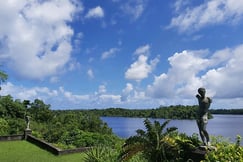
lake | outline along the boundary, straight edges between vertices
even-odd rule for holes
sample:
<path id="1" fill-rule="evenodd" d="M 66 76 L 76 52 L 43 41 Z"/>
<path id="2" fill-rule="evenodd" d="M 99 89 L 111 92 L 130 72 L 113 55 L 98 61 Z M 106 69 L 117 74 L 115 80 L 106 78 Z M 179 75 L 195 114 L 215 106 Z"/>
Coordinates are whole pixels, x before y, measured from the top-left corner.
<path id="1" fill-rule="evenodd" d="M 228 138 L 232 141 L 235 141 L 235 139 L 237 135 L 241 135 L 243 138 L 243 115 L 214 115 L 213 114 L 214 118 L 208 121 L 207 129 L 210 135 L 217 136 L 222 136 Z M 119 117 L 102 117 L 101 119 L 108 124 L 108 126 L 112 128 L 113 132 L 117 135 L 122 138 L 127 138 L 133 135 L 136 135 L 136 130 L 139 129 L 145 129 L 143 122 L 145 118 L 141 118 Z M 179 132 L 184 133 L 185 133 L 190 136 L 194 133 L 198 134 L 198 130 L 197 125 L 195 120 L 171 120 L 169 124 L 168 125 L 169 127 L 173 126 L 177 127 Z M 159 123 L 164 123 L 165 119 L 150 119 L 153 120 L 157 120 L 161 122 Z"/>

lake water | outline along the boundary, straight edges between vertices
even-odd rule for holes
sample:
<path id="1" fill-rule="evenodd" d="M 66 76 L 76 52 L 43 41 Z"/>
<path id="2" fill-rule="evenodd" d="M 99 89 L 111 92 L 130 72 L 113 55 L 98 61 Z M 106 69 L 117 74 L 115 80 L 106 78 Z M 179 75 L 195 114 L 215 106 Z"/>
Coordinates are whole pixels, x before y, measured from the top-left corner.
<path id="1" fill-rule="evenodd" d="M 237 135 L 241 135 L 243 138 L 243 115 L 214 115 L 213 114 L 214 118 L 208 121 L 207 129 L 210 135 L 217 136 L 222 136 L 228 138 L 232 141 L 235 141 L 235 139 Z M 122 138 L 127 138 L 133 135 L 136 135 L 136 130 L 139 129 L 145 129 L 144 123 L 143 122 L 145 118 L 138 118 L 118 117 L 102 117 L 101 119 L 108 124 L 108 126 L 112 128 L 113 132 L 117 135 Z M 198 133 L 198 130 L 197 125 L 195 120 L 171 120 L 167 127 L 169 127 L 173 126 L 177 127 L 179 132 L 184 133 L 185 133 L 190 136 L 194 133 Z M 165 119 L 150 119 L 153 120 L 157 120 L 161 122 L 159 123 L 164 123 Z"/>

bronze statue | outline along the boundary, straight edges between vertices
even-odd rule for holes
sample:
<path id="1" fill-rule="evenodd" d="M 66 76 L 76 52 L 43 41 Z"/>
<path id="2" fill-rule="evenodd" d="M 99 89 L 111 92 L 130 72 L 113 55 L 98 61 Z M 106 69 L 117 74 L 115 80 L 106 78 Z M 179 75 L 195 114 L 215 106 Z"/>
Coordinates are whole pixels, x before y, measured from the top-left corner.
<path id="1" fill-rule="evenodd" d="M 199 94 L 196 95 L 197 99 L 198 99 L 199 107 L 197 115 L 197 124 L 199 129 L 199 133 L 203 143 L 204 143 L 205 146 L 210 146 L 210 140 L 209 135 L 206 129 L 206 128 L 208 121 L 208 110 L 210 106 L 211 102 L 212 104 L 212 99 L 208 97 L 205 96 L 206 92 L 205 88 L 199 88 L 198 91 Z"/>

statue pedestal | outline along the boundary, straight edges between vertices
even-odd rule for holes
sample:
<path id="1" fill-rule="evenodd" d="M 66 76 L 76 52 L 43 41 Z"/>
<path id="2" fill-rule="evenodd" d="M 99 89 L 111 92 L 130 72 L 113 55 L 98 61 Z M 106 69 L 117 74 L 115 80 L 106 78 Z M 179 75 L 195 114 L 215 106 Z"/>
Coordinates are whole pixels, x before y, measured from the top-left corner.
<path id="1" fill-rule="evenodd" d="M 27 139 L 27 135 L 31 135 L 32 134 L 32 130 L 30 129 L 25 129 L 24 134 L 24 139 L 26 140 Z"/>

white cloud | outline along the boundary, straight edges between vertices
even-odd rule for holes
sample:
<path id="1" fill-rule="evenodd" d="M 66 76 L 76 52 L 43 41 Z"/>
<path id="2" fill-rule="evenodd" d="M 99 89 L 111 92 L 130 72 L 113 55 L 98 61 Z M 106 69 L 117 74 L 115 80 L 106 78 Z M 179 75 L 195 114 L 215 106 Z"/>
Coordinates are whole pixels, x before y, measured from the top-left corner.
<path id="1" fill-rule="evenodd" d="M 56 97 L 58 94 L 59 93 L 55 90 L 50 90 L 46 87 L 40 87 L 26 88 L 22 86 L 16 86 L 10 82 L 6 82 L 8 83 L 2 85 L 2 90 L 0 91 L 2 96 L 9 95 L 9 94 L 13 96 L 14 98 L 24 100 L 33 100 L 37 98 L 42 99 L 46 99 L 48 95 L 48 97 Z"/>
<path id="2" fill-rule="evenodd" d="M 104 17 L 104 13 L 103 9 L 99 6 L 96 7 L 91 9 L 90 9 L 86 15 L 85 18 L 103 18 Z"/>
<path id="3" fill-rule="evenodd" d="M 208 59 L 204 58 L 203 59 L 204 53 L 207 53 L 207 51 L 184 51 L 180 53 L 176 53 L 172 56 L 167 59 L 170 63 L 171 67 L 168 71 L 167 73 L 163 73 L 160 75 L 155 77 L 153 84 L 148 86 L 148 94 L 156 98 L 161 98 L 163 97 L 168 98 L 172 98 L 176 96 L 179 96 L 183 98 L 190 98 L 195 92 L 193 91 L 199 87 L 201 83 L 200 79 L 196 77 L 200 71 L 202 71 L 206 69 L 209 65 L 210 64 Z"/>
<path id="4" fill-rule="evenodd" d="M 179 29 L 180 32 L 190 31 L 194 31 L 199 30 L 199 29 L 209 25 L 220 24 L 234 24 L 240 22 L 241 19 L 242 21 L 243 15 L 243 1 L 235 0 L 211 0 L 207 1 L 204 1 L 204 3 L 196 7 L 192 8 L 187 8 L 177 16 L 173 18 L 172 19 L 169 28 L 175 27 Z M 175 2 L 177 3 L 181 2 L 180 1 L 180 0 Z"/>
<path id="5" fill-rule="evenodd" d="M 94 95 L 91 95 L 90 104 L 91 105 L 94 107 L 100 107 L 107 108 L 107 105 L 115 105 L 120 103 L 120 99 L 121 97 L 120 95 L 108 94 L 106 88 L 106 86 L 104 85 L 100 85 L 98 88 L 98 92 L 95 92 Z"/>
<path id="6" fill-rule="evenodd" d="M 27 100 L 34 101 L 35 99 L 39 99 L 43 100 L 46 104 L 51 104 L 52 108 L 57 109 L 61 109 L 66 108 L 64 109 L 75 108 L 80 108 L 85 105 L 88 107 L 88 106 L 90 102 L 90 95 L 81 95 L 73 94 L 72 92 L 68 91 L 65 90 L 64 87 L 59 87 L 58 89 L 52 90 L 46 87 L 33 87 L 29 88 L 21 86 L 17 86 L 9 82 L 6 82 L 8 83 L 2 85 L 2 90 L 0 91 L 0 95 L 3 96 L 8 95 L 10 94 L 14 99 Z"/>
<path id="7" fill-rule="evenodd" d="M 126 79 L 140 81 L 148 77 L 148 76 L 154 69 L 158 63 L 159 61 L 159 56 L 158 56 L 152 60 L 148 63 L 148 56 L 150 52 L 150 46 L 148 45 L 143 45 L 145 46 L 141 46 L 135 50 L 134 54 L 137 55 L 138 55 L 138 59 L 133 63 L 131 64 L 129 69 L 125 72 L 125 77 Z"/>
<path id="8" fill-rule="evenodd" d="M 243 60 L 242 49 L 243 51 L 243 45 L 239 45 L 238 47 L 224 49 L 213 52 L 209 58 L 207 50 L 195 51 L 184 51 L 180 53 L 176 53 L 168 59 L 171 66 L 167 73 L 163 73 L 158 76 L 155 76 L 153 84 L 147 86 L 147 95 L 153 98 L 159 98 L 165 101 L 170 101 L 176 103 L 182 103 L 189 102 L 193 103 L 193 100 L 198 88 L 202 86 L 207 89 L 207 94 L 211 96 L 217 100 L 216 104 L 219 108 L 220 106 L 224 107 L 225 102 L 219 103 L 225 99 L 230 102 L 229 103 L 240 98 L 243 98 L 243 77 L 242 79 L 243 70 L 241 67 Z M 236 105 L 232 105 L 231 107 L 236 107 Z"/>
<path id="9" fill-rule="evenodd" d="M 147 43 L 147 45 L 142 46 L 136 49 L 137 50 L 133 53 L 136 55 L 144 55 L 148 56 L 150 53 L 150 47 Z"/>
<path id="10" fill-rule="evenodd" d="M 121 8 L 125 14 L 127 14 L 131 16 L 132 18 L 132 20 L 136 20 L 141 16 L 145 9 L 147 4 L 147 0 L 129 0 L 129 1 L 122 5 Z"/>
<path id="11" fill-rule="evenodd" d="M 109 49 L 109 50 L 102 53 L 101 58 L 102 60 L 110 58 L 114 56 L 119 50 L 118 48 L 113 48 Z"/>
<path id="12" fill-rule="evenodd" d="M 59 87 L 59 97 L 60 95 L 62 99 L 63 98 L 68 101 L 74 104 L 79 104 L 84 101 L 88 102 L 87 101 L 91 98 L 90 97 L 89 95 L 76 95 L 69 91 L 64 90 L 64 89 L 63 87 Z"/>
<path id="13" fill-rule="evenodd" d="M 87 74 L 89 77 L 89 78 L 93 79 L 94 77 L 93 70 L 92 69 L 88 69 Z"/>
<path id="14" fill-rule="evenodd" d="M 107 106 L 135 108 L 155 107 L 160 105 L 191 104 L 197 104 L 195 97 L 194 97 L 199 87 L 204 86 L 207 90 L 207 95 L 213 97 L 213 103 L 212 108 L 237 108 L 242 107 L 243 101 L 243 76 L 242 78 L 243 71 L 242 67 L 243 57 L 242 53 L 243 49 L 243 44 L 242 44 L 235 47 L 222 49 L 214 52 L 211 52 L 207 50 L 188 51 L 177 52 L 167 59 L 170 63 L 170 67 L 166 73 L 162 73 L 155 77 L 153 82 L 149 85 L 148 85 L 146 90 L 141 87 L 134 87 L 131 83 L 127 83 L 120 95 L 109 93 L 105 85 L 100 85 L 97 90 L 97 91 L 90 94 L 76 94 L 61 87 L 57 89 L 50 89 L 46 87 L 41 87 L 37 86 L 30 88 L 19 86 L 15 86 L 13 83 L 7 82 L 1 85 L 2 89 L 0 95 L 4 95 L 11 94 L 14 98 L 23 99 L 21 100 L 28 99 L 32 101 L 37 98 L 44 100 L 46 103 L 51 104 L 53 109 L 64 108 L 106 108 Z M 148 57 L 143 55 L 139 55 L 140 58 L 132 64 L 130 69 L 140 66 L 134 64 L 139 64 L 139 59 L 142 68 L 139 68 L 137 75 L 141 78 L 131 77 L 133 80 L 141 80 L 146 76 L 143 70 L 148 71 L 143 65 L 152 66 L 151 60 L 149 65 L 147 62 Z M 143 76 L 140 76 L 140 71 Z"/>
<path id="15" fill-rule="evenodd" d="M 144 55 L 140 55 L 137 60 L 137 61 L 134 62 L 126 72 L 125 74 L 125 78 L 131 80 L 140 81 L 148 77 L 148 76 L 152 71 L 155 67 L 159 61 L 158 58 L 156 58 L 149 63 L 151 64 L 148 64 L 147 59 L 148 61 L 148 57 Z"/>
<path id="16" fill-rule="evenodd" d="M 106 86 L 104 85 L 100 85 L 98 91 L 97 95 L 98 94 L 102 94 L 106 93 Z"/>
<path id="17" fill-rule="evenodd" d="M 243 59 L 242 50 L 243 52 L 243 44 L 234 48 L 222 50 L 221 51 L 214 54 L 212 58 L 212 62 L 215 62 L 215 55 L 217 59 L 219 54 L 220 53 L 223 57 L 217 62 L 219 63 L 219 67 L 210 69 L 202 78 L 203 83 L 209 87 L 213 92 L 217 98 L 243 98 L 243 76 L 242 78 L 243 71 L 242 67 Z"/>
<path id="18" fill-rule="evenodd" d="M 0 33 L 0 40 L 5 42 L 4 46 L 1 47 L 0 51 L 5 51 L 0 53 L 0 58 L 5 58 L 0 61 L 8 65 L 8 67 L 12 69 L 21 77 L 32 79 L 40 79 L 57 74 L 64 69 L 67 64 L 71 59 L 71 50 L 72 52 L 71 38 L 73 35 L 73 31 L 67 23 L 68 22 L 72 21 L 74 14 L 79 11 L 82 11 L 82 5 L 74 4 L 72 0 L 58 1 L 33 1 L 21 0 L 23 1 L 14 0 L 6 2 L 1 1 L 0 4 L 1 8 L 0 19 L 1 26 Z"/>
<path id="19" fill-rule="evenodd" d="M 127 101 L 130 96 L 130 95 L 133 90 L 133 85 L 131 83 L 127 83 L 125 88 L 122 90 L 121 101 Z"/>

